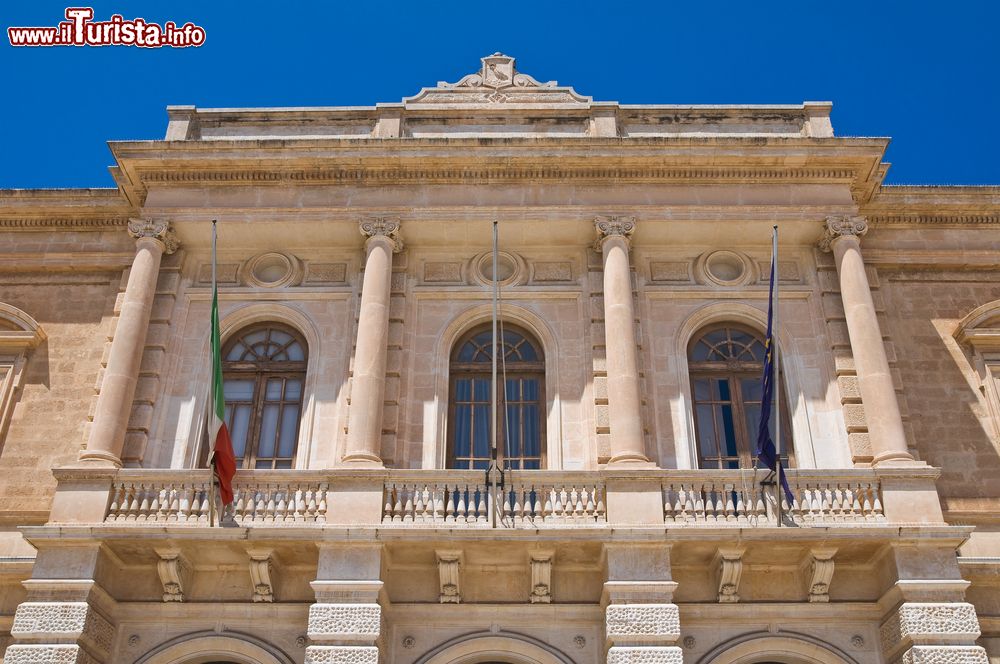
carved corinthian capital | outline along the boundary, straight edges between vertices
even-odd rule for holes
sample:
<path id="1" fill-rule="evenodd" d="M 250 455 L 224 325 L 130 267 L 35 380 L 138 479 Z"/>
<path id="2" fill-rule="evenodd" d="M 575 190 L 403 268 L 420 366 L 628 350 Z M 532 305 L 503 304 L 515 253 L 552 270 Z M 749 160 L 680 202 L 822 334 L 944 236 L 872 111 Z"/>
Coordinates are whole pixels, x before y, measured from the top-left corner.
<path id="1" fill-rule="evenodd" d="M 402 239 L 399 233 L 400 223 L 398 219 L 387 217 L 375 217 L 363 220 L 360 224 L 360 230 L 363 235 L 370 239 L 378 237 L 384 237 L 389 239 L 392 244 L 394 254 L 402 251 L 404 246 Z"/>
<path id="2" fill-rule="evenodd" d="M 595 226 L 597 233 L 597 237 L 594 243 L 594 250 L 600 252 L 604 241 L 610 237 L 621 237 L 625 238 L 627 245 L 635 227 L 635 218 L 630 216 L 600 216 L 595 219 Z"/>
<path id="3" fill-rule="evenodd" d="M 868 224 L 866 218 L 859 216 L 830 216 L 826 218 L 826 225 L 825 232 L 820 241 L 819 246 L 821 250 L 827 252 L 831 251 L 832 243 L 839 238 L 849 236 L 855 236 L 859 238 L 868 232 Z"/>
<path id="4" fill-rule="evenodd" d="M 128 231 L 131 236 L 138 240 L 145 238 L 151 238 L 156 240 L 163 244 L 165 253 L 170 254 L 174 253 L 179 246 L 179 242 L 172 230 L 168 221 L 156 221 L 148 219 L 130 219 L 128 222 Z"/>

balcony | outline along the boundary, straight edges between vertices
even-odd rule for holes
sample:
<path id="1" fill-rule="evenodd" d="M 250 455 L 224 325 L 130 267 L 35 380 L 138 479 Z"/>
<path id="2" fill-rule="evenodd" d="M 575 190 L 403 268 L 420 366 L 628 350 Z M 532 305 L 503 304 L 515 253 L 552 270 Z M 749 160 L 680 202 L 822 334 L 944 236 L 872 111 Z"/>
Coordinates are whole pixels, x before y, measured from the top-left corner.
<path id="1" fill-rule="evenodd" d="M 763 528 L 777 525 L 773 486 L 760 486 L 764 472 L 685 470 L 515 471 L 506 473 L 503 488 L 493 491 L 482 472 L 442 470 L 332 470 L 319 471 L 240 471 L 235 481 L 232 520 L 242 528 L 345 527 L 469 530 L 500 528 L 523 530 L 566 529 L 606 529 L 623 526 L 656 526 L 670 529 L 727 528 Z M 210 474 L 204 470 L 94 469 L 76 467 L 54 470 L 59 483 L 49 523 L 116 527 L 208 527 Z M 790 505 L 783 501 L 784 524 L 802 527 L 880 527 L 910 523 L 942 523 L 934 483 L 938 470 L 920 466 L 883 469 L 799 470 L 787 472 L 795 500 Z M 495 526 L 491 514 L 494 503 L 500 504 Z"/>

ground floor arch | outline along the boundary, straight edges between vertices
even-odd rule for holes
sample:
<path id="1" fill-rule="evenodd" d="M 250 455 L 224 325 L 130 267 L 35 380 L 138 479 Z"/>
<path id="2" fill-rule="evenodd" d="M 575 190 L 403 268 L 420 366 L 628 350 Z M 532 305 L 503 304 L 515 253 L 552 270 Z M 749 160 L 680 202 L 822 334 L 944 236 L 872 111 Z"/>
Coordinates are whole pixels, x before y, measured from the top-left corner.
<path id="1" fill-rule="evenodd" d="M 833 646 L 809 636 L 797 634 L 786 634 L 754 633 L 737 637 L 719 645 L 699 660 L 698 664 L 857 664 L 855 660 Z"/>
<path id="2" fill-rule="evenodd" d="M 229 633 L 201 632 L 181 636 L 161 644 L 136 660 L 136 664 L 292 664 L 292 660 L 277 648 L 250 635 Z"/>
<path id="3" fill-rule="evenodd" d="M 555 648 L 536 639 L 521 634 L 508 634 L 479 633 L 461 636 L 444 643 L 424 654 L 414 664 L 574 664 L 573 660 Z"/>

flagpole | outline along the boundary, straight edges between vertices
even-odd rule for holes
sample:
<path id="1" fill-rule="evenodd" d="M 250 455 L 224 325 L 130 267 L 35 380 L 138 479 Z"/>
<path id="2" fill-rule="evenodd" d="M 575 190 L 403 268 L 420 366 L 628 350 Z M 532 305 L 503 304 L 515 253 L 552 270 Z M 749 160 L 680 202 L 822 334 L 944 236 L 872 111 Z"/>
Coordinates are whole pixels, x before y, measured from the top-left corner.
<path id="1" fill-rule="evenodd" d="M 210 488 L 209 495 L 209 524 L 211 528 L 216 524 L 215 473 L 214 464 L 214 449 L 209 451 Z M 216 252 L 217 230 L 216 226 L 217 220 L 212 219 L 212 287 L 213 299 L 217 297 L 216 268 Z M 210 389 L 209 403 L 211 406 L 212 400 L 212 391 L 214 388 L 214 377 Z M 211 414 L 206 426 L 211 426 Z M 213 330 L 210 334 L 214 333 L 214 319 L 211 323 Z M 209 442 L 211 443 L 211 437 L 209 434 Z M 214 362 L 212 369 L 214 373 Z"/>
<path id="2" fill-rule="evenodd" d="M 774 224 L 772 238 L 773 284 L 773 290 L 772 301 L 768 304 L 772 307 L 773 317 L 772 336 L 771 341 L 774 360 L 772 364 L 772 377 L 771 381 L 774 401 L 775 425 L 775 440 L 776 472 L 775 491 L 777 527 L 782 526 L 782 475 L 783 467 L 780 459 L 781 451 L 781 431 L 780 398 L 781 387 L 778 381 L 780 375 L 779 371 L 780 355 L 777 342 L 779 313 L 778 298 L 779 281 L 778 266 L 778 226 Z"/>
<path id="3" fill-rule="evenodd" d="M 498 315 L 498 284 L 497 273 L 498 251 L 498 227 L 497 220 L 494 216 L 492 228 L 492 278 L 493 284 L 492 307 L 492 363 L 491 370 L 492 374 L 491 383 L 491 460 L 490 477 L 492 500 L 493 507 L 491 517 L 491 525 L 495 528 L 497 524 L 497 512 L 500 508 L 498 501 L 496 475 L 499 470 L 497 465 L 498 455 L 497 437 L 498 433 L 498 425 L 497 355 L 498 337 L 497 333 Z"/>

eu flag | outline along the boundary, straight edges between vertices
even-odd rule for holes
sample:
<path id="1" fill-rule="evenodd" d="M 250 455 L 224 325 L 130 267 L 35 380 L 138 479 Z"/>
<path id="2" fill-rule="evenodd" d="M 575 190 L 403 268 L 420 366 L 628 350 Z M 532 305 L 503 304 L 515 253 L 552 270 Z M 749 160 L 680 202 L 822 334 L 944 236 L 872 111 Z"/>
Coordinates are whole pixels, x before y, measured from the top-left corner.
<path id="1" fill-rule="evenodd" d="M 757 458 L 773 472 L 777 473 L 789 506 L 793 504 L 793 496 L 780 463 L 775 445 L 770 432 L 770 424 L 774 385 L 774 342 L 772 326 L 774 303 L 774 293 L 776 278 L 776 262 L 772 256 L 770 273 L 769 302 L 765 343 L 765 361 L 763 366 L 761 412 L 756 449 Z"/>

